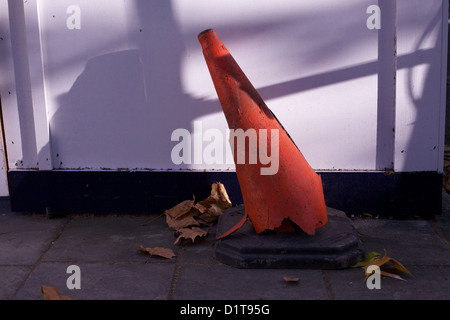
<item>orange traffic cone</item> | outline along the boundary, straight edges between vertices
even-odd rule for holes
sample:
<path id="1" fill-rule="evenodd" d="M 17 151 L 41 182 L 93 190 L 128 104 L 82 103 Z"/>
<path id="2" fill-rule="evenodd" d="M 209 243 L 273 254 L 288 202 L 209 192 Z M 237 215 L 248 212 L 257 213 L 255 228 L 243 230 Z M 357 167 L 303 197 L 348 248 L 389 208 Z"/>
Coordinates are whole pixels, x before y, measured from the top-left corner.
<path id="1" fill-rule="evenodd" d="M 288 231 L 296 230 L 291 223 L 295 224 L 308 234 L 313 235 L 316 229 L 326 224 L 327 216 L 321 179 L 307 162 L 295 144 L 262 99 L 218 37 L 213 28 L 201 32 L 198 36 L 209 71 L 229 126 L 235 134 L 239 129 L 245 132 L 249 142 L 243 151 L 242 146 L 234 142 L 236 134 L 229 140 L 232 144 L 237 175 L 244 201 L 245 210 L 257 234 L 265 230 Z M 269 144 L 271 148 L 272 166 L 274 170 L 269 170 L 267 165 Z M 257 136 L 258 143 L 250 144 L 250 130 Z M 245 154 L 244 164 L 241 156 Z M 254 159 L 259 155 L 259 162 Z"/>

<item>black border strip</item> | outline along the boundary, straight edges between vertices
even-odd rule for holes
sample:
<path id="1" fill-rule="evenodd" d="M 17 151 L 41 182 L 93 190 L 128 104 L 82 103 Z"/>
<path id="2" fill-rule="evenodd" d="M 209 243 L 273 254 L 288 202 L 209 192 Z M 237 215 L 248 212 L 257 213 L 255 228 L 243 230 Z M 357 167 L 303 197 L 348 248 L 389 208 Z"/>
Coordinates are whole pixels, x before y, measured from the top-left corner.
<path id="1" fill-rule="evenodd" d="M 194 197 L 200 201 L 209 195 L 211 184 L 219 181 L 224 183 L 231 200 L 235 204 L 243 203 L 236 172 L 142 171 L 54 171 L 9 171 L 8 175 L 11 209 L 18 212 L 46 212 L 46 208 L 69 213 L 108 213 L 147 214 L 160 213 L 184 200 Z M 442 174 L 437 172 L 401 172 L 389 174 L 382 172 L 333 172 L 319 172 L 322 178 L 326 204 L 331 207 L 356 215 L 366 213 L 383 217 L 406 218 L 417 216 L 430 219 L 441 212 L 442 186 Z"/>

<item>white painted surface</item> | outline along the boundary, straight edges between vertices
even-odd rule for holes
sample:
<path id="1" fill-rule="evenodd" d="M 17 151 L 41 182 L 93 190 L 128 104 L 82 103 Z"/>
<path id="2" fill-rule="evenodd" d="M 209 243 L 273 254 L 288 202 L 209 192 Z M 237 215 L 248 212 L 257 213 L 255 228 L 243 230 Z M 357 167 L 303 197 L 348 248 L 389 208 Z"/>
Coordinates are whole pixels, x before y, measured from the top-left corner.
<path id="1" fill-rule="evenodd" d="M 225 133 L 227 125 L 197 40 L 197 34 L 207 28 L 213 28 L 299 147 L 315 170 L 382 170 L 393 167 L 397 171 L 442 171 L 443 127 L 445 105 L 444 78 L 448 3 L 444 0 L 415 1 L 397 0 L 398 14 L 382 13 L 387 0 L 380 1 L 381 29 L 368 29 L 366 23 L 370 15 L 365 10 L 375 2 L 367 0 L 319 1 L 190 0 L 156 1 L 134 0 L 117 1 L 95 0 L 27 0 L 24 26 L 12 21 L 11 32 L 7 22 L 0 24 L 1 33 L 19 37 L 11 42 L 2 41 L 1 72 L 15 70 L 13 77 L 1 76 L 0 87 L 2 98 L 9 166 L 13 169 L 124 169 L 140 170 L 155 169 L 234 170 L 233 164 L 173 164 L 170 155 L 177 141 L 171 141 L 172 132 L 181 127 L 193 132 L 195 121 L 202 121 L 202 130 L 217 129 Z M 0 0 L 1 9 L 8 8 L 20 17 L 20 6 L 14 1 Z M 397 30 L 397 58 L 394 54 L 395 26 Z M 36 17 L 28 7 L 36 9 Z M 26 42 L 20 39 L 26 33 Z"/>
<path id="2" fill-rule="evenodd" d="M 399 171 L 425 171 L 442 170 L 444 137 L 445 93 L 441 92 L 445 89 L 446 75 L 447 43 L 442 41 L 442 37 L 447 38 L 448 1 L 442 1 L 446 4 L 444 12 L 441 1 L 414 2 L 413 7 L 406 1 L 399 1 L 398 14 L 398 61 L 397 84 L 396 127 L 395 156 L 395 169 Z"/>

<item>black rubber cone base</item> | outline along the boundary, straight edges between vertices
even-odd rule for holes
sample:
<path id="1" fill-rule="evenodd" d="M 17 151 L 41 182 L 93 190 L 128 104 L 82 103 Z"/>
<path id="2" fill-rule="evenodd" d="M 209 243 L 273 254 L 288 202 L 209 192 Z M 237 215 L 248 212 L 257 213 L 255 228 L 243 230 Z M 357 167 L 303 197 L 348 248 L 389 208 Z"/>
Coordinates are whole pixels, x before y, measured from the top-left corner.
<path id="1" fill-rule="evenodd" d="M 295 232 L 278 232 L 272 231 L 256 234 L 253 227 L 248 221 L 238 230 L 226 237 L 216 241 L 215 248 L 215 258 L 222 263 L 239 268 L 271 268 L 275 269 L 284 268 L 313 269 L 341 269 L 350 267 L 363 259 L 364 255 L 362 244 L 351 222 L 344 213 L 331 208 L 327 208 L 328 220 L 327 224 L 316 231 L 315 235 L 310 236 L 301 231 Z M 217 229 L 217 236 L 224 234 L 239 222 L 243 217 L 245 212 L 244 206 L 229 209 L 219 217 Z"/>

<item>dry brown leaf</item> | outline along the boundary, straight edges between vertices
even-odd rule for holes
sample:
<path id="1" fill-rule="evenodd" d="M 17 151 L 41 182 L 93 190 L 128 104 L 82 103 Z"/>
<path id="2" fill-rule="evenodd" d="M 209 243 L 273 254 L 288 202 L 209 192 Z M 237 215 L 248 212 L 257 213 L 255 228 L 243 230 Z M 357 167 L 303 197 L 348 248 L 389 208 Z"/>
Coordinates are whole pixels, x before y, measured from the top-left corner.
<path id="1" fill-rule="evenodd" d="M 392 273 L 381 270 L 380 269 L 380 274 L 388 277 L 394 278 L 399 280 L 406 281 L 405 279 L 404 279 L 399 275 Z"/>
<path id="2" fill-rule="evenodd" d="M 145 248 L 141 245 L 138 249 L 139 252 L 148 253 L 152 256 L 154 255 L 168 259 L 172 259 L 175 255 L 172 249 L 168 248 L 157 247 L 151 248 Z"/>
<path id="3" fill-rule="evenodd" d="M 179 236 L 173 244 L 177 244 L 181 239 L 191 239 L 193 243 L 197 237 L 203 237 L 207 235 L 208 234 L 208 230 L 204 230 L 200 228 L 196 227 L 191 227 L 193 228 L 183 228 L 177 231 L 181 234 Z"/>
<path id="4" fill-rule="evenodd" d="M 197 237 L 203 237 L 209 232 L 198 227 L 205 225 L 209 225 L 216 221 L 223 212 L 233 206 L 223 184 L 219 182 L 217 183 L 212 183 L 210 195 L 206 199 L 195 204 L 195 198 L 192 200 L 186 200 L 169 209 L 164 212 L 166 216 L 166 222 L 170 228 L 176 231 L 179 235 L 174 244 L 176 244 L 182 239 L 191 239 L 193 243 Z"/>
<path id="5" fill-rule="evenodd" d="M 219 218 L 220 214 L 221 216 L 225 210 L 220 207 L 219 205 L 215 204 L 211 204 L 211 205 L 209 208 L 199 215 L 199 218 L 207 222 L 207 223 L 211 223 L 215 221 Z"/>
<path id="6" fill-rule="evenodd" d="M 176 230 L 187 227 L 192 226 L 200 226 L 200 223 L 193 217 L 199 215 L 199 211 L 194 208 L 194 200 L 186 200 L 171 208 L 165 211 L 164 213 L 166 216 L 166 222 L 171 229 Z"/>
<path id="7" fill-rule="evenodd" d="M 232 205 L 225 188 L 223 184 L 219 182 L 212 184 L 210 195 L 204 200 L 197 203 L 207 208 L 211 205 L 215 204 L 224 209 L 230 208 Z"/>
<path id="8" fill-rule="evenodd" d="M 195 209 L 191 209 L 184 215 L 176 219 L 171 217 L 170 215 L 166 215 L 166 222 L 171 229 L 173 230 L 177 230 L 191 226 L 200 226 L 201 224 L 194 217 L 198 215 L 200 213 Z"/>
<path id="9" fill-rule="evenodd" d="M 199 202 L 196 204 L 194 206 L 195 209 L 198 210 L 200 215 L 205 213 L 206 212 L 207 212 L 209 205 L 210 204 L 205 204 L 205 202 L 206 200 Z"/>
<path id="10" fill-rule="evenodd" d="M 297 277 L 283 277 L 284 281 L 290 283 L 297 283 L 299 280 L 299 278 Z"/>
<path id="11" fill-rule="evenodd" d="M 46 286 L 44 285 L 42 286 L 41 287 L 41 291 L 44 295 L 44 300 L 72 300 L 70 297 L 66 296 L 60 294 L 58 289 L 54 287 L 50 286 Z"/>
<path id="12" fill-rule="evenodd" d="M 197 203 L 194 207 L 200 212 L 199 218 L 208 223 L 211 223 L 217 220 L 222 213 L 228 208 L 232 207 L 232 203 L 229 199 L 228 195 L 224 186 L 221 182 L 212 184 L 210 196 L 206 199 Z"/>
<path id="13" fill-rule="evenodd" d="M 220 183 L 214 183 L 212 186 L 211 193 L 209 197 L 210 199 L 214 199 L 216 203 L 213 203 L 222 209 L 225 210 L 233 206 L 232 205 L 232 204 L 227 193 L 225 188 L 223 184 L 219 182 Z"/>
<path id="14" fill-rule="evenodd" d="M 231 208 L 231 202 L 228 195 L 226 190 L 223 184 L 219 182 L 218 183 L 214 183 L 212 186 L 211 194 L 210 196 L 218 201 L 218 202 L 227 206 L 229 205 Z"/>
<path id="15" fill-rule="evenodd" d="M 187 214 L 191 210 L 194 205 L 194 200 L 185 200 L 173 207 L 165 211 L 165 214 L 169 216 L 174 219 L 178 219 L 183 216 Z"/>
<path id="16" fill-rule="evenodd" d="M 166 216 L 166 221 L 169 227 L 170 228 L 177 231 L 183 228 L 194 226 L 201 226 L 203 221 L 206 224 L 210 224 L 216 221 L 221 214 L 227 209 L 231 207 L 232 205 L 224 186 L 221 182 L 212 184 L 211 191 L 208 198 L 195 204 L 195 198 L 192 200 L 186 200 L 169 209 L 164 212 Z"/>

